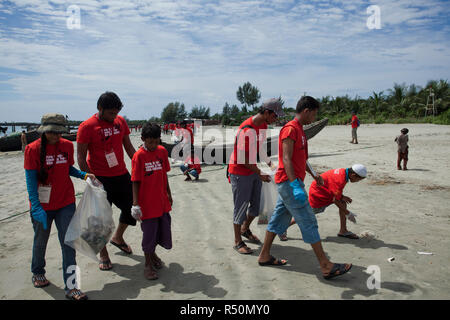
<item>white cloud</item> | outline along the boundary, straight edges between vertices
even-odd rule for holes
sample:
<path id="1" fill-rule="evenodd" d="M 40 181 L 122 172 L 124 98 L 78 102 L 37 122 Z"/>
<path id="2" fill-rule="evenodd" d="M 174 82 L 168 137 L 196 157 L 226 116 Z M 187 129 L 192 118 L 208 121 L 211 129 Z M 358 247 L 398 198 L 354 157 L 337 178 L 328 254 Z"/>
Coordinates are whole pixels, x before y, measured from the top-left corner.
<path id="1" fill-rule="evenodd" d="M 104 1 L 84 0 L 76 1 L 81 9 L 82 30 L 67 30 L 65 23 L 65 8 L 68 2 L 62 0 L 48 1 L 13 0 L 17 5 L 14 10 L 26 16 L 30 23 L 25 27 L 11 26 L 0 20 L 0 66 L 35 73 L 15 75 L 2 82 L 13 88 L 13 93 L 22 97 L 16 101 L 0 102 L 0 110 L 22 110 L 16 120 L 23 120 L 24 112 L 35 120 L 39 119 L 43 109 L 61 106 L 73 113 L 70 118 L 83 119 L 95 111 L 95 102 L 99 94 L 106 90 L 116 90 L 126 105 L 124 111 L 131 118 L 156 116 L 168 102 L 176 100 L 185 102 L 188 108 L 194 105 L 210 106 L 213 113 L 220 110 L 225 102 L 237 103 L 235 95 L 238 86 L 247 80 L 261 88 L 264 98 L 282 95 L 288 105 L 294 105 L 298 97 L 305 91 L 315 95 L 364 94 L 388 88 L 394 82 L 415 82 L 420 85 L 430 78 L 448 77 L 450 61 L 449 54 L 448 27 L 429 33 L 435 21 L 442 21 L 442 7 L 438 1 L 378 1 L 381 8 L 382 30 L 367 30 L 366 1 L 305 2 L 256 0 L 250 1 L 225 0 L 215 1 Z M 12 10 L 9 6 L 0 9 Z"/>

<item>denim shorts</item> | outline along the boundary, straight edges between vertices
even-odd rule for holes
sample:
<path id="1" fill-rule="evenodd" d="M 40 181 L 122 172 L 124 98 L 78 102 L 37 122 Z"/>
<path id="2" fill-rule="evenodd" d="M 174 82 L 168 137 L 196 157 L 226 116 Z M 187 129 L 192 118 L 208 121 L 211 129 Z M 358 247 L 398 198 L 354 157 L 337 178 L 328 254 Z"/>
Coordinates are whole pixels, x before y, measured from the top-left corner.
<path id="1" fill-rule="evenodd" d="M 286 231 L 290 224 L 291 218 L 293 217 L 299 227 L 303 237 L 303 241 L 306 243 L 313 244 L 319 242 L 320 238 L 317 221 L 314 213 L 308 201 L 301 203 L 293 197 L 293 190 L 288 181 L 278 184 L 277 183 L 278 193 L 278 199 L 274 211 L 268 224 L 267 231 L 277 234 L 282 234 Z M 306 194 L 307 195 L 303 182 L 299 181 Z"/>

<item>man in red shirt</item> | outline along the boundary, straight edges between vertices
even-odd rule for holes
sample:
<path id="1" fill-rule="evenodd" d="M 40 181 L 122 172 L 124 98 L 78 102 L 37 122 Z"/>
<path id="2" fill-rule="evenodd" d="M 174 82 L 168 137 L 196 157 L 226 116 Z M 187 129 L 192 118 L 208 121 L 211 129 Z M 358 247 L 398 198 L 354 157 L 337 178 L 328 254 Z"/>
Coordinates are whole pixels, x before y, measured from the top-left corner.
<path id="1" fill-rule="evenodd" d="M 275 209 L 268 224 L 264 244 L 258 259 L 259 265 L 264 266 L 270 265 L 279 266 L 286 264 L 287 260 L 274 258 L 270 253 L 272 243 L 276 234 L 283 234 L 287 229 L 293 216 L 299 226 L 305 243 L 311 244 L 320 266 L 324 278 L 329 279 L 342 275 L 350 270 L 352 264 L 337 264 L 329 261 L 322 247 L 316 218 L 309 203 L 303 180 L 307 170 L 319 184 L 323 186 L 323 179 L 318 175 L 314 175 L 307 165 L 308 151 L 307 140 L 302 126 L 308 124 L 315 120 L 319 107 L 319 101 L 309 96 L 304 96 L 298 101 L 296 109 L 296 117 L 282 128 L 279 135 L 279 166 L 275 175 L 279 196 Z"/>
<path id="2" fill-rule="evenodd" d="M 352 111 L 352 117 L 351 121 L 352 131 L 352 139 L 351 143 L 358 144 L 357 135 L 357 129 L 359 126 L 359 120 L 357 116 L 355 111 Z"/>
<path id="3" fill-rule="evenodd" d="M 262 181 L 269 182 L 270 177 L 261 173 L 257 166 L 257 155 L 261 146 L 265 143 L 266 135 L 267 125 L 275 122 L 277 118 L 284 115 L 280 101 L 277 99 L 271 99 L 264 102 L 257 115 L 251 117 L 244 121 L 239 128 L 236 138 L 233 152 L 230 158 L 228 171 L 230 180 L 232 187 L 234 206 L 234 217 L 233 222 L 235 238 L 235 244 L 234 249 L 241 254 L 250 254 L 253 252 L 245 243 L 242 239 L 243 236 L 253 243 L 260 243 L 259 239 L 250 231 L 250 224 L 259 214 L 260 201 Z M 270 165 L 270 159 L 263 159 Z"/>
<path id="4" fill-rule="evenodd" d="M 136 226 L 136 221 L 131 215 L 132 199 L 132 187 L 131 178 L 124 161 L 124 149 L 131 160 L 136 150 L 129 139 L 130 130 L 124 118 L 118 115 L 123 105 L 118 96 L 112 92 L 105 92 L 99 98 L 97 104 L 98 113 L 80 124 L 77 134 L 77 153 L 78 163 L 81 170 L 95 174 L 103 185 L 110 203 L 114 203 L 121 211 L 118 227 L 110 242 L 124 252 L 128 254 L 133 253 L 122 237 L 129 224 Z M 106 247 L 100 253 L 100 270 L 110 270 L 112 266 Z"/>
<path id="5" fill-rule="evenodd" d="M 366 167 L 360 164 L 355 164 L 350 168 L 342 168 L 329 170 L 320 175 L 325 183 L 320 187 L 314 180 L 312 183 L 309 190 L 309 202 L 314 213 L 317 214 L 324 212 L 327 207 L 334 203 L 339 208 L 340 222 L 340 230 L 337 236 L 352 239 L 360 239 L 357 235 L 347 230 L 346 219 L 356 223 L 355 214 L 351 212 L 347 209 L 347 204 L 353 202 L 351 198 L 343 195 L 343 191 L 348 181 L 353 183 L 361 181 L 366 177 L 367 173 Z M 291 225 L 295 224 L 295 220 L 293 218 Z"/>

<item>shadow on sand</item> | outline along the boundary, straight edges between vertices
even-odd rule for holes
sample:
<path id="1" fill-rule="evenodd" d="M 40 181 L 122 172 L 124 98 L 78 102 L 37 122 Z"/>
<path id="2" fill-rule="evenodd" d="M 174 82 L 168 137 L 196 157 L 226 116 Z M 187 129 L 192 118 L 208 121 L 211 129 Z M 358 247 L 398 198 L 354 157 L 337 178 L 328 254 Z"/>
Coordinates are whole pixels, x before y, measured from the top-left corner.
<path id="1" fill-rule="evenodd" d="M 158 271 L 159 280 L 148 280 L 144 278 L 144 271 L 145 257 L 134 255 L 128 256 L 132 259 L 139 262 L 137 265 L 124 265 L 113 262 L 113 269 L 109 271 L 102 271 L 98 270 L 98 272 L 110 272 L 124 278 L 117 282 L 105 284 L 102 290 L 88 291 L 84 291 L 91 300 L 114 300 L 137 299 L 143 290 L 151 288 L 156 285 L 163 284 L 162 292 L 171 292 L 181 294 L 193 294 L 198 292 L 202 293 L 209 298 L 223 298 L 228 292 L 222 288 L 217 286 L 220 282 L 214 275 L 207 275 L 200 272 L 189 272 L 185 273 L 183 267 L 177 263 L 171 263 Z M 53 285 L 51 285 L 43 289 L 55 299 L 64 299 L 64 290 Z M 144 299 L 152 299 L 148 297 Z"/>
<path id="2" fill-rule="evenodd" d="M 353 264 L 352 268 L 347 274 L 328 280 L 324 279 L 318 266 L 317 260 L 312 250 L 306 250 L 298 247 L 286 246 L 281 246 L 274 243 L 272 249 L 273 256 L 284 259 L 288 259 L 288 264 L 281 267 L 269 267 L 295 272 L 315 275 L 320 283 L 340 288 L 345 290 L 340 297 L 343 299 L 354 299 L 356 295 L 361 295 L 365 297 L 369 297 L 378 294 L 377 289 L 368 289 L 367 282 L 370 276 L 366 271 L 366 267 Z M 402 293 L 413 293 L 416 289 L 412 285 L 400 282 L 391 282 L 381 281 L 381 289 L 385 289 Z M 332 261 L 339 263 L 346 263 L 343 261 Z"/>
<path id="3" fill-rule="evenodd" d="M 358 247 L 365 249 L 376 249 L 384 247 L 397 250 L 408 250 L 408 248 L 402 245 L 385 243 L 384 241 L 377 239 L 358 239 L 354 240 L 336 236 L 329 236 L 322 240 L 322 242 L 333 242 L 343 244 L 351 244 Z"/>

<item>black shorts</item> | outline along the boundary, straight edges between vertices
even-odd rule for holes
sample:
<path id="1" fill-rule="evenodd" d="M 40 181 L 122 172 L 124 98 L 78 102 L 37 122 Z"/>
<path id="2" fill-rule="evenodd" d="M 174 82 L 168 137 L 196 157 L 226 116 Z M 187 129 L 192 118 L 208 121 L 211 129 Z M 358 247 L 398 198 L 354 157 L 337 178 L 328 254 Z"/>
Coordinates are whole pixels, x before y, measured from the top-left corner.
<path id="1" fill-rule="evenodd" d="M 95 176 L 103 184 L 104 188 L 107 193 L 107 198 L 110 203 L 115 205 L 121 210 L 121 214 L 119 220 L 122 223 L 129 225 L 136 226 L 136 220 L 132 217 L 131 213 L 131 209 L 133 202 L 132 186 L 131 177 L 128 171 L 125 175 L 111 177 Z"/>

